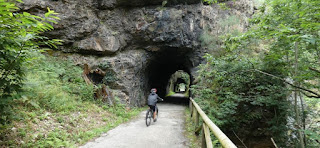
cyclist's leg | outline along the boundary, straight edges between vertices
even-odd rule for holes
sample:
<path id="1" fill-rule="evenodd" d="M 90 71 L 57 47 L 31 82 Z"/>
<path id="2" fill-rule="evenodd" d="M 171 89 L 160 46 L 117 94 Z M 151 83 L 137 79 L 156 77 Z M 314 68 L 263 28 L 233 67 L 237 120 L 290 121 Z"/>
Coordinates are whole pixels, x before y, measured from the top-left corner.
<path id="1" fill-rule="evenodd" d="M 150 108 L 153 112 L 152 111 L 153 115 L 153 119 L 155 119 L 155 112 L 156 114 L 155 106 L 149 105 Z"/>
<path id="2" fill-rule="evenodd" d="M 156 106 L 154 106 L 153 111 L 153 118 L 155 122 L 156 119 Z"/>
<path id="3" fill-rule="evenodd" d="M 159 111 L 157 106 L 156 104 L 155 109 L 158 115 Z"/>
<path id="4" fill-rule="evenodd" d="M 154 114 L 154 122 L 156 122 L 157 118 L 158 111 L 157 106 L 158 105 L 155 105 Z"/>

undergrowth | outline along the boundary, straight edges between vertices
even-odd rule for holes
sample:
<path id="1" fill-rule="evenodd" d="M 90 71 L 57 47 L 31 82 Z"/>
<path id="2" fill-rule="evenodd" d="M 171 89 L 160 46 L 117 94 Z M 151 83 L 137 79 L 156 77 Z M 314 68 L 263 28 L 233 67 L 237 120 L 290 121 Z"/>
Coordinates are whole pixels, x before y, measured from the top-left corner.
<path id="1" fill-rule="evenodd" d="M 201 147 L 201 138 L 200 138 L 196 136 L 194 130 L 195 132 L 195 126 L 193 124 L 190 114 L 190 110 L 187 108 L 185 111 L 185 120 L 186 118 L 185 127 L 186 130 L 185 135 L 189 140 L 189 147 L 192 148 L 196 148 Z"/>
<path id="2" fill-rule="evenodd" d="M 129 109 L 119 103 L 114 106 L 110 106 L 104 102 L 93 99 L 93 86 L 87 85 L 81 77 L 82 69 L 74 64 L 69 60 L 53 57 L 46 56 L 37 53 L 33 56 L 35 59 L 30 62 L 25 64 L 26 73 L 23 87 L 21 92 L 15 94 L 10 98 L 6 98 L 6 105 L 1 114 L 0 131 L 0 147 L 76 147 L 122 123 L 127 121 L 132 117 L 138 114 L 141 109 Z"/>
<path id="3" fill-rule="evenodd" d="M 185 135 L 190 141 L 189 147 L 192 148 L 197 148 L 202 147 L 202 142 L 203 134 L 202 136 L 203 128 L 198 134 L 198 136 L 195 132 L 196 129 L 194 121 L 191 121 L 195 119 L 193 119 L 190 114 L 191 114 L 190 109 L 188 108 L 186 108 L 185 113 L 185 120 L 186 120 L 185 124 L 185 128 L 186 130 Z M 222 148 L 222 146 L 220 142 L 219 141 L 210 130 L 210 134 L 212 145 L 215 148 Z M 203 121 L 200 116 L 199 120 L 199 124 L 198 127 L 203 124 Z"/>
<path id="4" fill-rule="evenodd" d="M 320 138 L 320 127 L 319 129 L 320 121 L 320 101 L 313 98 L 309 98 L 307 97 L 305 98 L 307 109 L 306 107 L 307 116 L 305 122 L 306 122 L 306 126 L 304 130 L 306 138 L 306 144 L 311 147 L 319 147 L 320 143 L 319 144 Z"/>

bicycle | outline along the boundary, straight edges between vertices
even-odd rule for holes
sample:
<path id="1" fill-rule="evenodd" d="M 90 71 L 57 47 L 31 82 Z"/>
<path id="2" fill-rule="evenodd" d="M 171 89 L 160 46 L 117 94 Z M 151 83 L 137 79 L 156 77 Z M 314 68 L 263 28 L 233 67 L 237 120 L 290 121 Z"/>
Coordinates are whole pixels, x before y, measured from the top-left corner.
<path id="1" fill-rule="evenodd" d="M 153 120 L 153 117 L 154 113 L 152 109 L 150 108 L 149 108 L 146 113 L 146 124 L 147 128 L 151 123 L 151 120 Z M 158 112 L 159 114 L 157 106 L 156 107 L 157 115 L 156 115 L 158 118 Z"/>

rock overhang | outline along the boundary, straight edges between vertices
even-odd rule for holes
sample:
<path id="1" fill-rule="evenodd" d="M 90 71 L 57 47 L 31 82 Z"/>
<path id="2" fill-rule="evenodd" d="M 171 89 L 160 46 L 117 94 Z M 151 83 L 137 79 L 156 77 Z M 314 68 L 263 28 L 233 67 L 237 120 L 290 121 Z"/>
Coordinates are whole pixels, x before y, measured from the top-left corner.
<path id="1" fill-rule="evenodd" d="M 110 65 L 109 70 L 116 75 L 119 80 L 112 88 L 131 101 L 127 101 L 131 105 L 137 106 L 145 104 L 145 96 L 149 93 L 148 89 L 152 86 L 151 82 L 155 80 L 159 82 L 157 78 L 162 77 L 160 71 L 167 78 L 159 78 L 165 80 L 160 85 L 164 91 L 171 74 L 180 69 L 184 70 L 192 77 L 196 71 L 195 67 L 203 61 L 202 57 L 207 50 L 201 46 L 199 38 L 205 28 L 209 28 L 213 32 L 217 31 L 217 21 L 221 18 L 228 16 L 232 13 L 242 16 L 251 10 L 250 5 L 242 5 L 245 0 L 234 2 L 234 8 L 243 10 L 243 14 L 236 10 L 220 10 L 215 6 L 205 6 L 197 3 L 201 2 L 197 0 L 186 1 L 182 0 L 172 1 L 168 0 L 166 5 L 162 6 L 162 0 L 149 1 L 145 0 L 97 0 L 79 1 L 75 0 L 67 1 L 57 1 L 25 0 L 22 8 L 27 11 L 37 13 L 43 13 L 47 7 L 58 12 L 61 19 L 58 24 L 54 25 L 55 30 L 45 34 L 51 38 L 58 38 L 64 40 L 64 45 L 59 48 L 64 52 L 80 53 L 82 64 L 86 62 L 86 58 L 90 55 L 92 61 L 90 66 L 97 67 L 107 61 Z M 153 65 L 159 66 L 162 70 L 153 69 Z"/>

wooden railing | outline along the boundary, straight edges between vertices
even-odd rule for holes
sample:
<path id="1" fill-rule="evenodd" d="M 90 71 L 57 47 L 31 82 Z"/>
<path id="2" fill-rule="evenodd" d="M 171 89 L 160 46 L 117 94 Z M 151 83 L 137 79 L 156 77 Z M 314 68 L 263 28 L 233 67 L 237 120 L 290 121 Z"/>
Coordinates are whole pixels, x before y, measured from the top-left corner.
<path id="1" fill-rule="evenodd" d="M 202 129 L 202 148 L 212 148 L 213 146 L 210 134 L 210 130 L 219 141 L 222 146 L 226 148 L 236 148 L 235 144 L 214 124 L 202 110 L 196 102 L 191 98 L 190 99 L 190 104 L 189 104 L 192 120 L 194 121 L 195 127 L 196 132 L 194 133 L 199 134 L 201 129 Z M 200 125 L 199 125 L 199 118 L 200 116 L 204 124 Z"/>

